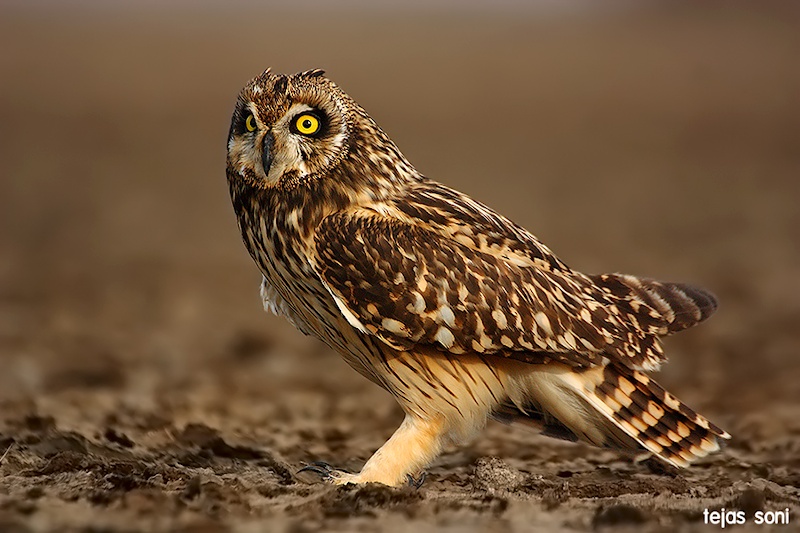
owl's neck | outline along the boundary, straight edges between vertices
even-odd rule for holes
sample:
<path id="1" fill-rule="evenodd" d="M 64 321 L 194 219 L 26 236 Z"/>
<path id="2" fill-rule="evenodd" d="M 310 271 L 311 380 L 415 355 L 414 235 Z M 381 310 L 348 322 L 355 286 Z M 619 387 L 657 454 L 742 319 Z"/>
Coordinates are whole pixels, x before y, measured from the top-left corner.
<path id="1" fill-rule="evenodd" d="M 287 245 L 293 248 L 311 246 L 311 239 L 315 229 L 325 217 L 365 202 L 372 196 L 363 190 L 359 192 L 335 183 L 333 179 L 329 177 L 323 180 L 319 179 L 304 181 L 281 187 L 260 188 L 241 182 L 230 182 L 230 189 L 232 201 L 243 238 L 248 247 L 255 246 L 260 242 L 268 242 L 280 238 Z"/>
<path id="2" fill-rule="evenodd" d="M 296 234 L 302 238 L 309 237 L 324 218 L 334 213 L 347 210 L 353 207 L 364 206 L 403 196 L 410 185 L 424 179 L 397 151 L 385 158 L 370 154 L 353 154 L 328 171 L 324 177 L 300 178 L 283 180 L 275 186 L 264 188 L 234 176 L 229 178 L 230 191 L 234 207 L 241 226 L 276 226 L 277 231 Z"/>

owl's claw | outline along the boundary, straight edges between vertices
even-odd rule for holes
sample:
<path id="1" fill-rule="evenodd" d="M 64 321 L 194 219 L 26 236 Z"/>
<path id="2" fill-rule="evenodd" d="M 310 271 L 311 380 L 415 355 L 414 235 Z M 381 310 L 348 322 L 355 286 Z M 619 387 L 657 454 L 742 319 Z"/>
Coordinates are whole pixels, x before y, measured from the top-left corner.
<path id="1" fill-rule="evenodd" d="M 299 470 L 298 469 L 297 474 L 308 471 L 313 472 L 319 475 L 324 478 L 328 476 L 333 469 L 329 464 L 321 461 L 315 461 L 308 464 Z"/>
<path id="2" fill-rule="evenodd" d="M 416 478 L 410 474 L 407 474 L 407 481 L 409 486 L 414 488 L 418 490 L 423 484 L 427 478 L 427 474 L 424 471 L 419 474 L 419 477 Z"/>
<path id="3" fill-rule="evenodd" d="M 329 464 L 321 461 L 314 461 L 306 465 L 297 471 L 297 475 L 303 472 L 312 472 L 320 476 L 322 482 L 329 483 L 334 485 L 359 484 L 377 481 L 378 482 L 383 482 L 372 478 L 366 478 L 361 474 L 353 474 L 333 467 Z M 422 486 L 428 476 L 425 472 L 422 472 L 416 477 L 408 473 L 405 478 L 408 486 L 418 489 Z"/>
<path id="4" fill-rule="evenodd" d="M 327 463 L 320 461 L 315 461 L 308 464 L 299 470 L 298 470 L 297 474 L 308 471 L 319 475 L 322 481 L 334 484 L 343 484 L 351 481 L 347 478 L 353 475 L 344 471 L 336 469 Z"/>

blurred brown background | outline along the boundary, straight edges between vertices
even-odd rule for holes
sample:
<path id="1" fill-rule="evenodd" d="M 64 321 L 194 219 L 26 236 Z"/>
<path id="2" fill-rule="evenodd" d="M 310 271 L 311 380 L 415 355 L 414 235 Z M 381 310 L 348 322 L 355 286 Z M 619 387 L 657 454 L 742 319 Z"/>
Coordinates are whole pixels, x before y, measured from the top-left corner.
<path id="1" fill-rule="evenodd" d="M 122 428 L 134 441 L 134 456 L 156 458 L 186 424 L 200 424 L 273 451 L 293 468 L 315 457 L 358 467 L 401 419 L 390 397 L 358 376 L 327 348 L 261 310 L 257 289 L 260 277 L 240 242 L 224 178 L 225 143 L 233 104 L 241 85 L 268 66 L 285 73 L 319 67 L 368 110 L 422 173 L 475 196 L 535 233 L 572 267 L 589 272 L 618 271 L 703 285 L 719 295 L 720 311 L 710 322 L 667 342 L 672 359 L 659 380 L 736 436 L 731 453 L 778 448 L 784 457 L 800 451 L 800 66 L 800 16 L 790 3 L 561 4 L 508 2 L 491 9 L 481 5 L 360 3 L 279 5 L 244 2 L 227 4 L 13 3 L 0 7 L 0 421 L 5 420 L 1 435 L 22 467 L 0 466 L 8 477 L 49 458 L 26 449 L 31 416 L 51 418 L 56 429 L 85 437 L 89 452 L 102 444 L 108 427 Z M 543 441 L 521 430 L 491 427 L 471 453 L 510 453 Z M 57 481 L 36 478 L 50 500 L 25 514 L 44 528 L 72 520 L 68 511 L 48 515 L 53 501 L 74 510 Z M 19 479 L 8 479 L 1 501 L 25 501 Z M 209 519 L 202 509 L 193 509 L 192 520 Z"/>

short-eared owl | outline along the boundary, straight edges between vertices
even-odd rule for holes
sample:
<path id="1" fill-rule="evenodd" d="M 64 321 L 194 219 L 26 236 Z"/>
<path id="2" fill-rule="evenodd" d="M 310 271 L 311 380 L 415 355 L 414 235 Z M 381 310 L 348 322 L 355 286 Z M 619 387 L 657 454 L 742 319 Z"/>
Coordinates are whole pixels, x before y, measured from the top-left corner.
<path id="1" fill-rule="evenodd" d="M 314 466 L 332 482 L 400 484 L 412 479 L 448 445 L 469 439 L 492 417 L 508 422 L 523 421 L 552 436 L 623 450 L 645 450 L 679 467 L 719 449 L 719 441 L 730 436 L 686 406 L 643 373 L 655 369 L 665 360 L 660 338 L 687 328 L 707 318 L 717 307 L 713 295 L 695 287 L 616 274 L 586 275 L 571 269 L 526 230 L 469 197 L 421 175 L 363 109 L 317 69 L 294 75 L 277 75 L 266 71 L 248 83 L 238 96 L 227 143 L 227 180 L 245 245 L 263 275 L 261 292 L 265 306 L 338 351 L 356 370 L 394 395 L 407 416 L 401 426 L 356 475 Z"/>

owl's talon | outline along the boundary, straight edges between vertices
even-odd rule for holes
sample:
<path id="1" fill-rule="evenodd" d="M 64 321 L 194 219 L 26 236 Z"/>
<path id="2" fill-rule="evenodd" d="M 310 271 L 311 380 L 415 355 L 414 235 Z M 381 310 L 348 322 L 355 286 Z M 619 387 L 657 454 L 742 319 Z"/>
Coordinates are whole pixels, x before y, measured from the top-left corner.
<path id="1" fill-rule="evenodd" d="M 345 477 L 353 475 L 341 470 L 336 469 L 329 464 L 321 461 L 315 461 L 308 464 L 299 470 L 298 470 L 297 474 L 308 471 L 320 475 L 321 481 L 333 484 L 343 484 L 350 481 L 345 481 Z"/>
<path id="2" fill-rule="evenodd" d="M 409 486 L 419 490 L 427 478 L 426 472 L 422 471 L 417 479 L 412 474 L 407 474 L 407 481 Z"/>
<path id="3" fill-rule="evenodd" d="M 331 475 L 334 469 L 328 464 L 320 461 L 317 461 L 310 463 L 305 466 L 296 472 L 299 474 L 305 472 L 312 472 L 320 476 L 323 480 L 327 480 Z"/>

